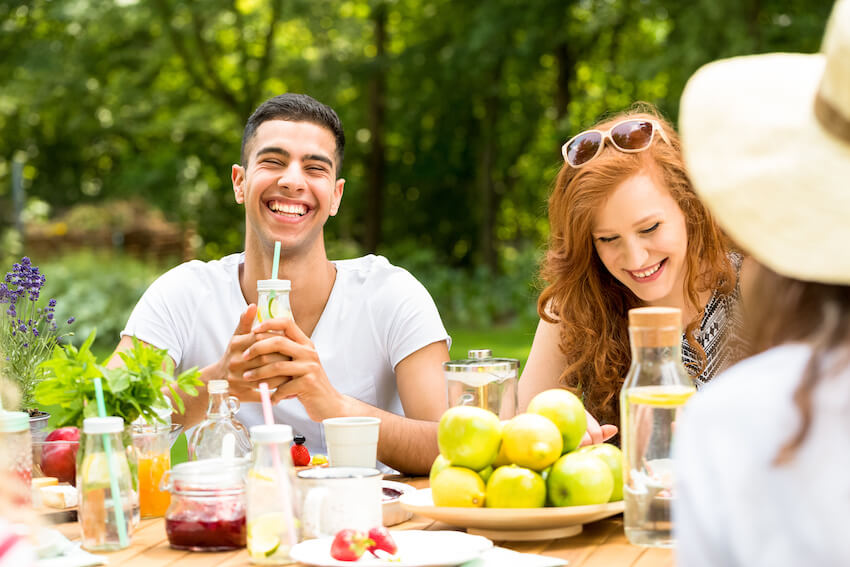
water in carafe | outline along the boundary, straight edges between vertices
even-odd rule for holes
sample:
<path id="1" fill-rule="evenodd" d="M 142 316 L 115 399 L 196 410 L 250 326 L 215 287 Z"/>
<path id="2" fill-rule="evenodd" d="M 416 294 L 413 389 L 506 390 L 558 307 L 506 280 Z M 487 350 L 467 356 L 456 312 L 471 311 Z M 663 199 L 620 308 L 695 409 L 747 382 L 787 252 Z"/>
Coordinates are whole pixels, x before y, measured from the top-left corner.
<path id="1" fill-rule="evenodd" d="M 627 538 L 632 544 L 659 547 L 671 547 L 674 543 L 672 532 L 671 511 L 675 491 L 671 451 L 676 422 L 687 400 L 696 390 L 681 360 L 681 314 L 677 308 L 640 308 L 629 311 L 629 330 L 632 349 L 632 363 L 620 394 L 622 448 L 624 461 L 624 527 Z"/>

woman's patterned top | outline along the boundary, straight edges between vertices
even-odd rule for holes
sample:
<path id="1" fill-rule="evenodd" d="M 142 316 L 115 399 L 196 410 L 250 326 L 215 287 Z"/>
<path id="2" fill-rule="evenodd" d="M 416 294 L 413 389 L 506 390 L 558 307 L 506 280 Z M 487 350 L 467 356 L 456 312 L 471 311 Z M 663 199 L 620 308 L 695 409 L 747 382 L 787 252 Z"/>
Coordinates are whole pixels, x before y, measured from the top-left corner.
<path id="1" fill-rule="evenodd" d="M 741 294 L 740 279 L 738 276 L 734 291 L 724 296 L 715 291 L 706 305 L 704 314 L 697 333 L 697 339 L 705 351 L 707 363 L 701 374 L 695 375 L 699 360 L 697 353 L 683 334 L 682 345 L 683 362 L 693 377 L 698 388 L 705 384 L 723 370 L 740 360 L 746 355 L 748 345 L 742 334 L 742 316 L 740 302 Z M 732 253 L 729 258 L 739 276 L 743 258 L 740 254 Z"/>

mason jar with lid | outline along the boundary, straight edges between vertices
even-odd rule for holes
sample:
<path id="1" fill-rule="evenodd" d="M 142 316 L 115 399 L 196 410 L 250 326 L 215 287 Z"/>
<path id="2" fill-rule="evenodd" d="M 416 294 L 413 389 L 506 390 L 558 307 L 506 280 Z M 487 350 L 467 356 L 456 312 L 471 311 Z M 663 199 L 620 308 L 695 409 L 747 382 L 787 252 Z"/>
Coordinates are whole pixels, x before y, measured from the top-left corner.
<path id="1" fill-rule="evenodd" d="M 256 325 L 272 318 L 285 317 L 291 317 L 291 310 L 289 298 L 291 287 L 291 280 L 271 279 L 269 280 L 257 280 L 257 287 L 258 294 L 257 307 Z"/>
<path id="2" fill-rule="evenodd" d="M 468 351 L 469 358 L 465 360 L 455 360 L 443 363 L 444 374 L 446 379 L 449 406 L 470 405 L 489 410 L 499 416 L 501 420 L 509 419 L 517 413 L 517 389 L 519 362 L 517 359 L 492 357 L 492 351 L 488 349 Z"/>
<path id="3" fill-rule="evenodd" d="M 242 548 L 246 546 L 246 518 L 245 475 L 249 464 L 246 458 L 230 459 L 205 459 L 178 464 L 164 475 L 160 488 L 171 492 L 171 501 L 165 516 L 166 532 L 171 548 L 196 551 L 224 551 Z"/>
<path id="4" fill-rule="evenodd" d="M 24 412 L 10 412 L 0 410 L 0 470 L 9 475 L 10 480 L 14 480 L 15 485 L 12 492 L 19 503 L 25 504 L 30 502 L 30 488 L 32 472 L 32 457 L 30 427 L 28 414 Z"/>

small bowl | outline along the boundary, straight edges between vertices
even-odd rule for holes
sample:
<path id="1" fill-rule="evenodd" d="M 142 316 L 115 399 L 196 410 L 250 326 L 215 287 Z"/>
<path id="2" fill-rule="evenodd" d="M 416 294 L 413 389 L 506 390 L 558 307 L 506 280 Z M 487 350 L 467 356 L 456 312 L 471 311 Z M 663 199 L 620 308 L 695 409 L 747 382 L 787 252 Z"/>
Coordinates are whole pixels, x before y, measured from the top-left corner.
<path id="1" fill-rule="evenodd" d="M 413 492 L 417 489 L 407 484 L 386 480 L 381 481 L 383 496 L 382 504 L 383 522 L 384 526 L 392 526 L 401 523 L 410 519 L 413 514 L 402 507 L 399 500 L 402 494 L 409 492 Z"/>

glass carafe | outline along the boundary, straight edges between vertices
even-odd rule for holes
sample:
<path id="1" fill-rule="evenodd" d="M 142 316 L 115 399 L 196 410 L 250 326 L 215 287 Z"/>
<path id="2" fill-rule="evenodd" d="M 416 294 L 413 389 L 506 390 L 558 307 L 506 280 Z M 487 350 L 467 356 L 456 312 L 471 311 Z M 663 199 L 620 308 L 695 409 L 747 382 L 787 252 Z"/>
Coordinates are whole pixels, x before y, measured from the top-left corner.
<path id="1" fill-rule="evenodd" d="M 205 420 L 198 425 L 192 433 L 188 443 L 188 455 L 190 460 L 217 458 L 235 458 L 247 456 L 251 451 L 251 444 L 246 428 L 234 417 L 239 408 L 239 400 L 233 396 L 228 396 L 228 382 L 224 380 L 210 380 L 208 384 L 209 404 Z"/>
<path id="2" fill-rule="evenodd" d="M 493 358 L 490 349 L 469 350 L 467 360 L 455 360 L 443 363 L 449 406 L 470 405 L 489 410 L 504 420 L 514 417 L 517 405 L 518 360 L 507 358 Z"/>
<path id="3" fill-rule="evenodd" d="M 674 488 L 671 455 L 675 424 L 685 403 L 695 391 L 694 383 L 682 363 L 681 352 L 681 311 L 674 308 L 649 307 L 629 310 L 629 332 L 631 344 L 632 362 L 620 394 L 621 428 L 621 439 L 624 462 L 624 524 L 626 536 L 632 544 L 659 547 L 671 547 L 674 543 L 672 535 L 671 510 Z"/>

